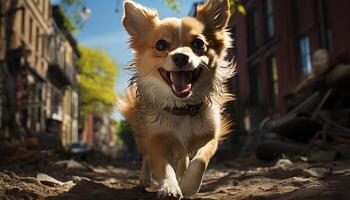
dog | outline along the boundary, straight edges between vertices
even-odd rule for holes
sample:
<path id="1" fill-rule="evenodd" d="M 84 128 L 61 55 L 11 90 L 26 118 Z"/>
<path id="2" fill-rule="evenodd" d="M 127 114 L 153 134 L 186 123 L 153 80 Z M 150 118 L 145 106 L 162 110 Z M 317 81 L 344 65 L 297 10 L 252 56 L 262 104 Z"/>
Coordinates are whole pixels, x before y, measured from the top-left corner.
<path id="1" fill-rule="evenodd" d="M 143 160 L 140 178 L 140 184 L 145 188 L 150 187 L 153 177 L 158 183 L 158 198 L 166 198 L 179 199 L 193 195 L 199 191 L 204 173 L 211 158 L 217 149 L 219 140 L 225 136 L 230 130 L 230 122 L 223 111 L 223 107 L 226 102 L 233 100 L 233 95 L 229 93 L 225 84 L 235 73 L 234 67 L 231 61 L 227 60 L 227 49 L 231 47 L 232 41 L 227 26 L 230 16 L 230 4 L 228 0 L 208 0 L 197 7 L 196 17 L 170 18 L 160 20 L 156 11 L 142 6 L 130 0 L 125 0 L 124 5 L 124 13 L 122 22 L 130 37 L 129 44 L 134 54 L 134 60 L 129 68 L 134 72 L 124 98 L 117 98 L 116 107 L 129 123 L 133 131 L 138 150 L 143 156 Z"/>

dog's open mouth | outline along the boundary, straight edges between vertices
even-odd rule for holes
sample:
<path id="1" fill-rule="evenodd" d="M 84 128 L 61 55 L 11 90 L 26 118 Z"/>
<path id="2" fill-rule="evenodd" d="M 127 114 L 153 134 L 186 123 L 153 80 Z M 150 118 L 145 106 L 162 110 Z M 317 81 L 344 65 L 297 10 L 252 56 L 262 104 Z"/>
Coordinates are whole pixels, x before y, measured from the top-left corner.
<path id="1" fill-rule="evenodd" d="M 167 71 L 162 68 L 159 69 L 159 73 L 168 84 L 171 88 L 174 94 L 175 95 L 180 98 L 184 98 L 190 95 L 192 90 L 193 85 L 198 79 L 201 71 L 200 67 L 190 71 Z"/>

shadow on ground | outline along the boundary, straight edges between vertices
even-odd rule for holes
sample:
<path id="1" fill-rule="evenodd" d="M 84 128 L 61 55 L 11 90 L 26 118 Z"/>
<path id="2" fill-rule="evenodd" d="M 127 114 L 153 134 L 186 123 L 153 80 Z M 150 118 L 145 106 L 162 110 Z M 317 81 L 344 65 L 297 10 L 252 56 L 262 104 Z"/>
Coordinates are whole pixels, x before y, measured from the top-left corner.
<path id="1" fill-rule="evenodd" d="M 78 199 L 91 200 L 102 199 L 107 200 L 124 199 L 122 200 L 141 199 L 156 199 L 157 197 L 156 193 L 149 193 L 145 192 L 142 188 L 138 187 L 129 188 L 125 189 L 117 189 L 108 187 L 102 183 L 98 183 L 84 180 L 80 182 L 68 191 L 58 195 L 54 197 L 47 198 L 47 200 L 74 200 Z"/>

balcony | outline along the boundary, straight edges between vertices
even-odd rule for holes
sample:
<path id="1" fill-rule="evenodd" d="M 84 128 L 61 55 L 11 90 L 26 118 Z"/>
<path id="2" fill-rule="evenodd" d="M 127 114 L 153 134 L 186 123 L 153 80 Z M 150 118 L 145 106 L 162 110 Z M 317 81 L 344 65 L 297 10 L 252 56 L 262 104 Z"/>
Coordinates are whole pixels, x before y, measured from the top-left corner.
<path id="1" fill-rule="evenodd" d="M 76 66 L 73 64 L 76 59 L 76 55 L 72 52 L 67 39 L 63 33 L 62 33 L 54 22 L 54 33 L 50 37 L 49 51 L 50 63 L 49 67 L 48 78 L 56 85 L 60 87 L 64 86 L 69 85 L 76 89 L 77 85 L 77 81 L 76 79 L 77 73 Z"/>
<path id="2" fill-rule="evenodd" d="M 57 86 L 62 87 L 68 85 L 72 86 L 74 88 L 78 87 L 77 86 L 77 79 L 76 81 L 77 72 L 74 66 L 72 65 L 70 65 L 61 60 L 57 60 L 56 62 L 50 62 L 48 74 L 48 78 Z"/>

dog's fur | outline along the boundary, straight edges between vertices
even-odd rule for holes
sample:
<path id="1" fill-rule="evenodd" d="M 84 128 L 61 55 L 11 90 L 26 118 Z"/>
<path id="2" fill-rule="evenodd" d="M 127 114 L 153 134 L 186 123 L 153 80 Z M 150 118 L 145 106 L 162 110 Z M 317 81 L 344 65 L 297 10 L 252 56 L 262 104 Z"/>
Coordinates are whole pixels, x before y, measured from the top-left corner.
<path id="1" fill-rule="evenodd" d="M 226 28 L 230 16 L 228 0 L 209 0 L 204 4 L 197 7 L 196 17 L 185 17 L 181 19 L 173 18 L 159 19 L 156 11 L 144 7 L 128 0 L 124 4 L 124 16 L 122 20 L 124 26 L 130 36 L 130 46 L 133 50 L 135 58 L 134 63 L 129 66 L 135 72 L 126 93 L 126 99 L 117 99 L 116 108 L 123 114 L 130 124 L 133 130 L 139 152 L 144 155 L 140 180 L 142 186 L 147 187 L 151 184 L 151 177 L 155 178 L 159 184 L 158 194 L 161 198 L 166 197 L 179 198 L 192 195 L 199 191 L 203 175 L 210 159 L 216 151 L 219 139 L 229 132 L 229 122 L 223 115 L 223 105 L 228 101 L 232 100 L 232 95 L 228 93 L 224 83 L 235 73 L 231 62 L 226 61 L 227 49 L 231 46 L 232 41 Z M 171 87 L 159 72 L 160 67 L 167 71 L 190 70 L 201 68 L 199 78 L 192 84 L 191 93 L 184 97 L 176 96 Z M 192 116 L 178 116 L 164 108 L 179 108 L 202 103 L 199 114 Z M 171 58 L 177 53 L 187 54 L 190 62 L 180 70 Z M 156 42 L 161 39 L 167 41 L 168 47 L 166 51 L 159 51 L 156 47 Z M 199 50 L 194 48 L 192 42 L 196 38 L 200 38 L 205 44 L 203 49 Z"/>

